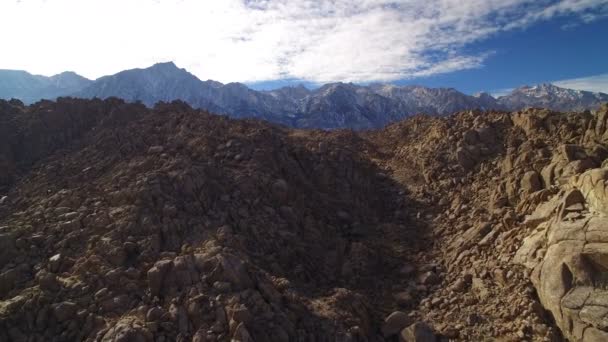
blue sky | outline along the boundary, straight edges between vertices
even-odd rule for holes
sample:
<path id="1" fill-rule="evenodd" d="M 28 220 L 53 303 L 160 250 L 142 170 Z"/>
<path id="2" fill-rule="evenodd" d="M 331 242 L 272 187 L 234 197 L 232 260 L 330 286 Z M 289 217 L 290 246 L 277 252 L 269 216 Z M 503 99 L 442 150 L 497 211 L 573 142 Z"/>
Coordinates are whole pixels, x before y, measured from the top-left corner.
<path id="1" fill-rule="evenodd" d="M 453 87 L 468 93 L 483 91 L 495 93 L 525 84 L 552 82 L 584 89 L 608 91 L 608 66 L 606 62 L 608 33 L 608 0 L 225 0 L 219 1 L 175 0 L 1 0 L 0 5 L 0 32 L 11 32 L 3 37 L 3 46 L 11 46 L 0 53 L 0 69 L 17 69 L 43 75 L 51 75 L 70 70 L 92 79 L 127 69 L 147 67 L 158 62 L 172 61 L 204 80 L 210 79 L 222 82 L 242 82 L 259 89 L 302 83 L 312 85 L 333 82 L 419 84 L 436 87 Z"/>
<path id="2" fill-rule="evenodd" d="M 470 49 L 484 51 L 494 51 L 479 68 L 459 71 L 411 80 L 396 81 L 397 84 L 420 84 L 435 87 L 452 87 L 467 93 L 486 91 L 493 93 L 500 93 L 519 86 L 568 80 L 606 74 L 608 76 L 608 19 L 603 19 L 587 24 L 580 24 L 574 27 L 565 27 L 576 22 L 576 18 L 566 17 L 540 23 L 525 29 L 507 32 L 472 45 Z M 604 92 L 608 92 L 608 77 L 604 77 L 596 82 L 591 78 L 586 86 L 583 82 L 577 86 L 595 90 L 594 86 L 601 85 Z"/>
<path id="3" fill-rule="evenodd" d="M 503 33 L 470 45 L 466 49 L 474 53 L 492 51 L 486 60 L 477 68 L 461 70 L 424 77 L 400 80 L 390 82 L 400 85 L 422 85 L 432 87 L 452 87 L 469 94 L 485 91 L 497 95 L 502 95 L 519 86 L 552 82 L 561 86 L 608 93 L 608 18 L 604 18 L 588 23 L 581 22 L 577 16 L 570 15 L 538 23 L 529 27 Z M 311 89 L 317 85 L 304 80 L 290 79 L 249 84 L 255 89 L 272 89 L 277 87 L 303 84 Z"/>

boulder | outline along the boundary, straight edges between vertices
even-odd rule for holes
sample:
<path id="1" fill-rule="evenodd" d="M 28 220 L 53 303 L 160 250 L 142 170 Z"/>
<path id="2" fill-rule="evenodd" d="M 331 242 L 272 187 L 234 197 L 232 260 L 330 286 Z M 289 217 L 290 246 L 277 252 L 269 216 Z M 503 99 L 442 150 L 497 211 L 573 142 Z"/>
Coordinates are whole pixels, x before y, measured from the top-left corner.
<path id="1" fill-rule="evenodd" d="M 166 274 L 172 269 L 173 265 L 173 261 L 169 260 L 160 260 L 151 268 L 147 271 L 148 286 L 152 295 L 157 296 L 161 294 L 161 290 Z"/>
<path id="2" fill-rule="evenodd" d="M 583 208 L 589 206 L 601 212 L 604 202 L 603 198 L 593 192 L 599 191 L 603 192 L 603 184 L 596 189 L 591 187 L 592 179 L 603 182 L 603 176 L 587 174 L 582 178 L 575 179 L 573 183 L 581 187 L 581 190 L 574 188 L 562 192 L 536 209 L 530 217 L 545 217 L 541 220 L 527 220 L 527 224 L 536 230 L 526 238 L 514 257 L 514 262 L 524 265 L 531 270 L 531 279 L 536 289 L 540 301 L 546 310 L 550 311 L 565 337 L 571 340 L 600 340 L 608 331 L 608 299 L 608 293 L 604 289 L 608 282 L 604 274 L 608 268 L 608 218 L 596 215 L 592 212 L 582 212 Z"/>
<path id="3" fill-rule="evenodd" d="M 527 171 L 523 176 L 520 184 L 523 191 L 527 193 L 530 193 L 538 191 L 542 189 L 542 185 L 541 181 L 540 176 L 537 171 Z"/>
<path id="4" fill-rule="evenodd" d="M 430 327 L 425 323 L 421 322 L 417 322 L 409 326 L 401 331 L 399 335 L 399 342 L 436 342 L 437 338 L 431 327 Z"/>
<path id="5" fill-rule="evenodd" d="M 237 288 L 248 288 L 253 286 L 253 283 L 249 275 L 246 267 L 244 263 L 239 258 L 234 255 L 226 253 L 224 253 L 217 256 L 218 262 L 222 269 L 222 279 L 231 283 Z"/>
<path id="6" fill-rule="evenodd" d="M 399 311 L 395 311 L 385 318 L 384 324 L 383 324 L 381 329 L 384 337 L 388 337 L 396 335 L 408 325 L 410 321 L 409 317 L 403 312 Z"/>
<path id="7" fill-rule="evenodd" d="M 456 151 L 456 159 L 459 165 L 466 171 L 472 169 L 476 162 L 474 159 L 467 150 L 462 147 L 459 147 Z"/>
<path id="8" fill-rule="evenodd" d="M 63 322 L 72 319 L 75 315 L 78 309 L 77 305 L 73 302 L 67 301 L 66 301 L 52 305 L 53 313 L 55 317 L 59 322 Z"/>

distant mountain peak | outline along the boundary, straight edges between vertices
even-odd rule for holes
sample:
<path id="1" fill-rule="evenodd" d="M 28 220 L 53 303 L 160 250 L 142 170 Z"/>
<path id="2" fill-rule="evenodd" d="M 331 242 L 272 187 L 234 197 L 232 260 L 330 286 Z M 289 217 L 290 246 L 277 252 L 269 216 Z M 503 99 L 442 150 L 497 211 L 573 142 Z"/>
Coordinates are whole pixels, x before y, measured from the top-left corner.
<path id="1" fill-rule="evenodd" d="M 63 72 L 56 74 L 50 77 L 68 76 L 77 76 L 82 77 L 82 76 L 73 71 L 63 71 Z"/>
<path id="2" fill-rule="evenodd" d="M 551 83 L 542 83 L 537 85 L 531 86 L 526 85 L 515 89 L 511 93 L 499 98 L 499 102 L 507 108 L 514 109 L 518 109 L 530 107 L 540 107 L 562 111 L 577 111 L 598 108 L 602 102 L 608 102 L 608 94 L 599 93 L 563 88 Z"/>
<path id="3" fill-rule="evenodd" d="M 167 61 L 169 62 L 162 62 L 156 63 L 149 68 L 155 68 L 174 69 L 179 69 L 176 64 L 172 61 Z"/>
<path id="4" fill-rule="evenodd" d="M 490 94 L 486 92 L 478 92 L 474 94 L 473 93 L 473 97 L 482 99 L 487 98 L 492 98 L 494 97 Z"/>

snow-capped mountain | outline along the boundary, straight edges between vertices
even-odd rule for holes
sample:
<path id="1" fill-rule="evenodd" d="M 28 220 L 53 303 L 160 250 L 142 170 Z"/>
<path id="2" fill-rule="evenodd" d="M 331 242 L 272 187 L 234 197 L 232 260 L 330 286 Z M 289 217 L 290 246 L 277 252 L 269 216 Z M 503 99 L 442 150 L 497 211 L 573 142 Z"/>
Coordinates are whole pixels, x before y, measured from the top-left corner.
<path id="1" fill-rule="evenodd" d="M 500 106 L 493 97 L 488 94 L 483 94 L 479 96 L 470 96 L 462 93 L 452 88 L 431 88 L 420 86 L 408 86 L 380 85 L 376 84 L 369 87 L 380 95 L 400 101 L 404 103 L 409 107 L 411 112 L 417 112 L 438 115 L 447 114 L 462 110 L 477 109 L 499 109 Z"/>
<path id="2" fill-rule="evenodd" d="M 160 101 L 182 100 L 194 107 L 239 118 L 254 117 L 294 127 L 331 129 L 340 128 L 364 129 L 379 127 L 414 114 L 447 115 L 458 111 L 477 109 L 517 110 L 528 107 L 542 107 L 564 111 L 598 108 L 602 102 L 608 102 L 608 95 L 562 88 L 549 84 L 519 88 L 504 96 L 495 98 L 486 93 L 467 95 L 452 88 L 430 88 L 422 86 L 400 86 L 383 84 L 357 85 L 350 83 L 330 83 L 313 90 L 308 89 L 303 86 L 285 87 L 270 91 L 256 91 L 240 83 L 223 84 L 212 80 L 203 81 L 187 71 L 170 62 L 157 64 L 148 68 L 127 70 L 92 81 L 70 72 L 48 77 L 32 75 L 24 71 L 0 70 L 0 98 L 17 98 L 29 103 L 45 98 L 52 99 L 61 96 L 92 98 L 118 97 L 130 101 L 140 101 L 150 107 Z"/>
<path id="3" fill-rule="evenodd" d="M 512 109 L 517 109 L 527 107 L 540 107 L 563 111 L 576 111 L 588 109 L 593 109 L 599 106 L 599 103 L 608 102 L 608 94 L 562 88 L 554 85 L 547 83 L 534 86 L 524 86 L 513 90 L 510 94 L 498 98 L 498 102 L 507 108 Z"/>

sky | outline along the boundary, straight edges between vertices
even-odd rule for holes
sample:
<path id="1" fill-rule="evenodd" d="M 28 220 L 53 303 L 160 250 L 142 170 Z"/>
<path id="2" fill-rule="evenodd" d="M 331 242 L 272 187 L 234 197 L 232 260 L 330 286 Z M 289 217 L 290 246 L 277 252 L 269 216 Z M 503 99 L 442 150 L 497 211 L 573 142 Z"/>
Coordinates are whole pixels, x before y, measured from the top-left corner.
<path id="1" fill-rule="evenodd" d="M 418 84 L 436 87 L 452 87 L 468 93 L 484 91 L 501 95 L 518 86 L 548 82 L 577 89 L 608 92 L 608 0 L 340 0 L 0 0 L 0 35 L 3 47 L 0 57 L 0 69 L 17 69 L 43 75 L 51 75 L 70 70 L 92 79 L 127 69 L 146 67 L 158 62 L 172 61 L 204 80 L 211 79 L 223 82 L 243 82 L 257 89 L 266 89 L 299 83 L 311 86 L 331 82 Z"/>

